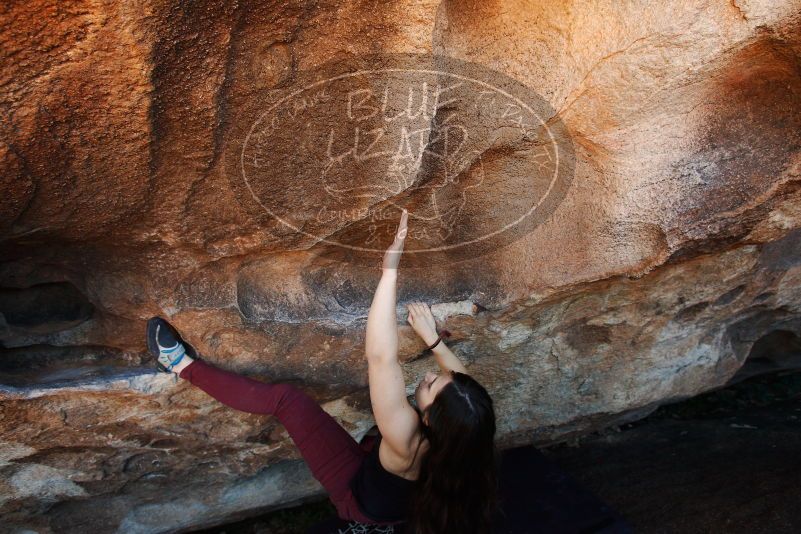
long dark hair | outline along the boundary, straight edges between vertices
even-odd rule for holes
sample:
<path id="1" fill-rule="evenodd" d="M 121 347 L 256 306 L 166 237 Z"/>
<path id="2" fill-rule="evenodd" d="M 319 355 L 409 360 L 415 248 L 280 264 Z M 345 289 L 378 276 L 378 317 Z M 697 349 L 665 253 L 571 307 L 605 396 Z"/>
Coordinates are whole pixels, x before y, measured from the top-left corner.
<path id="1" fill-rule="evenodd" d="M 442 388 L 428 409 L 428 425 L 421 422 L 423 436 L 428 439 L 429 447 L 421 460 L 419 476 L 410 499 L 409 518 L 404 531 L 409 534 L 490 533 L 492 521 L 498 502 L 498 478 L 499 454 L 494 442 L 496 427 L 493 401 L 483 386 L 467 374 L 451 371 L 452 381 Z"/>

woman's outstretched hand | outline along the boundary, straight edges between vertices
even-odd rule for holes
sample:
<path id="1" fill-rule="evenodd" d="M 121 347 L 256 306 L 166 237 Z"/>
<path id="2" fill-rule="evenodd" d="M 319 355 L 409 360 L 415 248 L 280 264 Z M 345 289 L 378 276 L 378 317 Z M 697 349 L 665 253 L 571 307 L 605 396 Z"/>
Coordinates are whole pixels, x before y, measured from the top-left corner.
<path id="1" fill-rule="evenodd" d="M 414 330 L 428 346 L 438 338 L 435 319 L 428 305 L 421 302 L 412 302 L 407 305 L 409 312 L 407 320 Z"/>
<path id="2" fill-rule="evenodd" d="M 406 209 L 403 209 L 401 219 L 393 242 L 384 254 L 382 266 L 382 270 L 397 270 L 408 229 L 407 230 L 408 213 Z"/>

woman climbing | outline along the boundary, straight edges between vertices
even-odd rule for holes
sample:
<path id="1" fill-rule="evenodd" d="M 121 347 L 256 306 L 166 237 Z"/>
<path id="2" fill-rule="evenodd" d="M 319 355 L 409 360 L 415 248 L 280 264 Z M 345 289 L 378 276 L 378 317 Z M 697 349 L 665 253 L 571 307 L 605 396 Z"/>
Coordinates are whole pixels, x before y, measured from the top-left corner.
<path id="1" fill-rule="evenodd" d="M 494 445 L 495 419 L 492 399 L 438 336 L 434 317 L 426 304 L 415 302 L 408 304 L 408 322 L 436 357 L 441 373 L 428 372 L 416 387 L 415 408 L 409 403 L 397 352 L 396 295 L 397 270 L 407 231 L 408 212 L 404 209 L 395 239 L 382 258 L 382 274 L 368 314 L 365 353 L 367 359 L 370 396 L 379 435 L 360 444 L 310 397 L 290 384 L 266 383 L 221 369 L 196 358 L 196 353 L 165 320 L 155 317 L 148 322 L 148 348 L 157 359 L 160 370 L 177 374 L 228 406 L 245 412 L 274 415 L 285 427 L 315 477 L 326 490 L 341 519 L 386 527 L 382 532 L 392 532 L 394 526 L 402 525 L 405 534 L 489 533 L 497 501 L 498 453 Z"/>

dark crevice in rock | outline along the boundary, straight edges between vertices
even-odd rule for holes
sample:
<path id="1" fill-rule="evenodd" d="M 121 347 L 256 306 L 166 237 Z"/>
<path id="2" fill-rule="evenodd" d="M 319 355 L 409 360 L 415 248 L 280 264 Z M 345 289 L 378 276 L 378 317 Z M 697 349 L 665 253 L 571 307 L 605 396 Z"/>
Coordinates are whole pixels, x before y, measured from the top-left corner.
<path id="1" fill-rule="evenodd" d="M 91 318 L 95 308 L 85 296 L 70 282 L 54 282 L 36 285 L 25 288 L 0 288 L 0 312 L 9 327 L 37 333 L 52 333 L 70 328 Z"/>
<path id="2" fill-rule="evenodd" d="M 216 112 L 211 133 L 212 141 L 212 155 L 206 168 L 207 172 L 214 168 L 219 160 L 224 148 L 225 140 L 224 134 L 230 112 L 229 103 L 235 70 L 237 56 L 236 55 L 240 45 L 240 37 L 245 28 L 243 10 L 241 4 L 235 4 L 231 16 L 232 21 L 228 33 L 228 41 L 226 47 L 222 81 L 213 96 Z"/>
<path id="3" fill-rule="evenodd" d="M 784 370 L 801 368 L 801 336 L 796 332 L 783 329 L 777 329 L 769 332 L 757 340 L 753 345 L 744 364 L 728 384 L 733 384 L 754 376 Z"/>
<path id="4" fill-rule="evenodd" d="M 746 284 L 741 284 L 723 294 L 714 301 L 713 306 L 722 306 L 730 304 L 734 301 L 743 293 L 746 288 Z"/>
<path id="5" fill-rule="evenodd" d="M 674 319 L 679 322 L 689 322 L 693 321 L 709 306 L 709 302 L 699 302 L 688 307 L 684 308 L 677 313 Z"/>
<path id="6" fill-rule="evenodd" d="M 41 387 L 58 387 L 78 385 L 82 383 L 141 373 L 143 366 L 151 370 L 150 363 L 145 355 L 125 352 L 113 348 L 101 346 L 74 346 L 62 347 L 47 345 L 36 345 L 9 349 L 0 349 L 0 385 L 16 388 Z"/>

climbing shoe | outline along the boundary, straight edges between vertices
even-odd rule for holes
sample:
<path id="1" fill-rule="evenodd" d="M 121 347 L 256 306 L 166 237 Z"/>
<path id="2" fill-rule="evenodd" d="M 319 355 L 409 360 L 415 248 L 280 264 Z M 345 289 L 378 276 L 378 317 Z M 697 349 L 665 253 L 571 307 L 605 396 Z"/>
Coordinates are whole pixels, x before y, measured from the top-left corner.
<path id="1" fill-rule="evenodd" d="M 185 343 L 176 330 L 165 320 L 159 317 L 154 317 L 148 320 L 147 327 L 147 342 L 149 350 L 156 360 L 156 366 L 160 372 L 171 373 L 174 367 L 182 361 L 187 353 L 193 360 L 196 356 L 196 353 L 190 344 Z"/>

